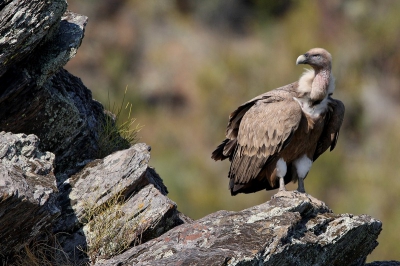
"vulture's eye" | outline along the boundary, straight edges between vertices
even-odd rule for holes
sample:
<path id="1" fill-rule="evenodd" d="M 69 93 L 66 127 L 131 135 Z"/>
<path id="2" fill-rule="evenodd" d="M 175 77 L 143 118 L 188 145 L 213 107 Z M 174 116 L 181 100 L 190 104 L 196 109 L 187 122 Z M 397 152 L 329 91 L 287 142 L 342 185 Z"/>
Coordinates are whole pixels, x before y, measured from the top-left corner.
<path id="1" fill-rule="evenodd" d="M 313 55 L 314 58 L 319 59 L 321 58 L 320 54 L 317 54 Z"/>

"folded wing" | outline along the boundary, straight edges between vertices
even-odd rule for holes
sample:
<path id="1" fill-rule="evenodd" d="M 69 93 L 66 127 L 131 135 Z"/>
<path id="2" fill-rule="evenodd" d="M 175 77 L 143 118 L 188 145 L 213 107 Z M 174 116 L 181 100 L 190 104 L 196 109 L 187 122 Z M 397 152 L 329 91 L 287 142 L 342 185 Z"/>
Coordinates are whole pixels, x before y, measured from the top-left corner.
<path id="1" fill-rule="evenodd" d="M 226 131 L 226 138 L 213 152 L 211 157 L 215 160 L 224 160 L 228 158 L 231 160 L 236 148 L 237 142 L 237 138 L 239 130 L 240 125 L 243 117 L 249 109 L 255 105 L 258 101 L 262 101 L 271 102 L 280 101 L 285 98 L 293 98 L 289 91 L 293 91 L 298 85 L 298 82 L 294 82 L 294 83 L 287 85 L 260 95 L 239 106 L 236 110 L 231 113 L 229 117 L 229 120 Z"/>
<path id="2" fill-rule="evenodd" d="M 326 118 L 327 120 L 323 131 L 319 140 L 318 139 L 317 147 L 313 159 L 314 161 L 323 153 L 330 147 L 331 152 L 335 147 L 338 139 L 340 128 L 342 124 L 344 116 L 345 109 L 344 104 L 340 101 L 335 99 L 329 98 L 330 101 L 328 111 Z"/>
<path id="3" fill-rule="evenodd" d="M 302 111 L 300 105 L 291 97 L 283 97 L 274 95 L 257 101 L 243 116 L 238 131 L 236 148 L 233 155 L 229 175 L 232 184 L 237 185 L 244 184 L 256 178 L 262 169 L 270 163 L 280 151 L 286 147 L 300 123 L 302 115 Z"/>

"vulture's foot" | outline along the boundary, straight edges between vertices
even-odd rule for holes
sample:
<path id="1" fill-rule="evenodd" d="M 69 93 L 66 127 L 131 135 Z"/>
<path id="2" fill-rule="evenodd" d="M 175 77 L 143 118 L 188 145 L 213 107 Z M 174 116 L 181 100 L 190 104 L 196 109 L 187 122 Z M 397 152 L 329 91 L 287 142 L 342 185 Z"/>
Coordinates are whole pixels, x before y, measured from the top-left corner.
<path id="1" fill-rule="evenodd" d="M 279 191 L 271 197 L 272 199 L 277 198 L 282 198 L 280 197 L 289 198 L 294 198 L 293 191 L 281 190 L 279 188 Z"/>

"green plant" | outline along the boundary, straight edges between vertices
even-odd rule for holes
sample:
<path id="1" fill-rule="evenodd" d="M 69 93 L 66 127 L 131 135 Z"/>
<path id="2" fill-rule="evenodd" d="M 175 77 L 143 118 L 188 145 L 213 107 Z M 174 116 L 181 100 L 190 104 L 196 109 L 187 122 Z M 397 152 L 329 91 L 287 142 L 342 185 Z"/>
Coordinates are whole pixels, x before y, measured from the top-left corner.
<path id="1" fill-rule="evenodd" d="M 102 158 L 118 150 L 126 149 L 135 144 L 138 140 L 138 133 L 142 127 L 138 124 L 134 126 L 136 119 L 131 117 L 132 104 L 128 102 L 124 106 L 127 89 L 126 87 L 120 106 L 116 107 L 114 102 L 111 108 L 109 94 L 108 97 L 108 105 L 105 111 L 105 116 L 104 121 L 100 124 L 99 131 L 99 141 L 98 158 Z M 128 114 L 126 120 L 123 120 L 123 110 L 127 110 Z"/>

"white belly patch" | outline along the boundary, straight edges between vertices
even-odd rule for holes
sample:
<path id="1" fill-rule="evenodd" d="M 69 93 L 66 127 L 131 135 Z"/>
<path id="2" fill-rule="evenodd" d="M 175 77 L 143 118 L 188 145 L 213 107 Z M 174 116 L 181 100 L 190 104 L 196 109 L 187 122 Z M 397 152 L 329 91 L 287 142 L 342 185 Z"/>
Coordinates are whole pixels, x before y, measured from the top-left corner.
<path id="1" fill-rule="evenodd" d="M 283 158 L 281 158 L 277 161 L 276 166 L 277 173 L 276 173 L 278 177 L 284 177 L 286 175 L 287 171 L 287 165 L 285 161 L 284 162 Z"/>
<path id="2" fill-rule="evenodd" d="M 297 173 L 299 178 L 303 178 L 306 176 L 310 169 L 313 163 L 311 159 L 309 159 L 304 153 L 304 155 L 294 161 L 294 164 L 297 170 Z"/>

